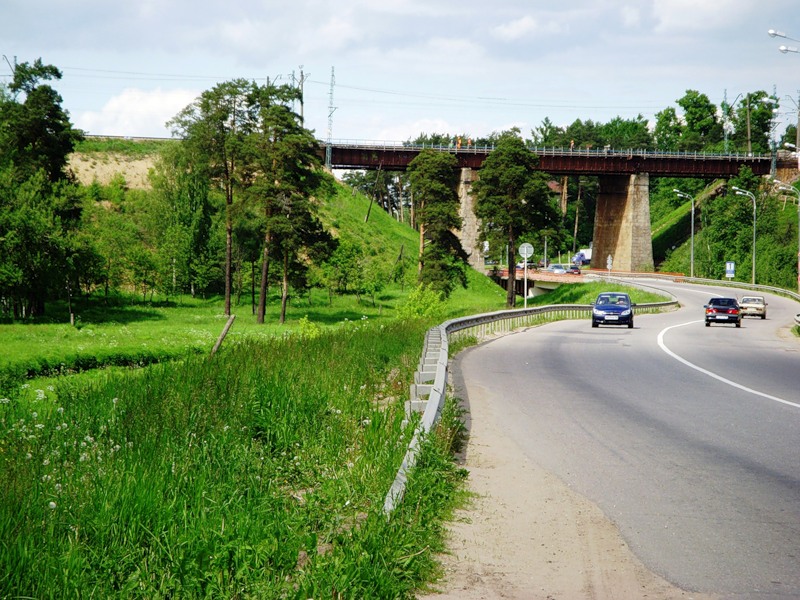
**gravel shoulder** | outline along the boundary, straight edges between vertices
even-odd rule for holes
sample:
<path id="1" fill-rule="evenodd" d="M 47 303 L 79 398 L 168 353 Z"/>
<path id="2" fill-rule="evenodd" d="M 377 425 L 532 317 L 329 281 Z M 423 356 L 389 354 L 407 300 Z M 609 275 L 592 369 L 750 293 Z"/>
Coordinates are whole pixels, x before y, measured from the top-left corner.
<path id="1" fill-rule="evenodd" d="M 482 390 L 473 390 L 467 399 L 457 357 L 450 366 L 456 396 L 462 398 L 467 413 L 468 443 L 461 459 L 469 474 L 468 485 L 474 496 L 472 505 L 461 511 L 449 528 L 449 553 L 441 557 L 444 568 L 444 578 L 433 591 L 418 595 L 418 600 L 573 599 L 639 599 L 643 598 L 711 600 L 716 597 L 681 590 L 647 569 L 631 551 L 612 522 L 593 504 L 567 487 L 561 480 L 527 459 L 497 425 L 493 409 Z"/>

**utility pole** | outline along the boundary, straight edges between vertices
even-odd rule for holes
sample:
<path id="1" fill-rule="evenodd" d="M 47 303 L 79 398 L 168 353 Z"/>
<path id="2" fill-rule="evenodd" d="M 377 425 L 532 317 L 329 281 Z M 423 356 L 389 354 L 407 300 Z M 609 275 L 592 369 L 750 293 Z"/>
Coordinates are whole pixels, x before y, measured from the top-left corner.
<path id="1" fill-rule="evenodd" d="M 749 92 L 746 97 L 746 116 L 747 138 L 747 155 L 752 157 L 751 134 L 750 96 Z"/>
<path id="2" fill-rule="evenodd" d="M 797 110 L 797 127 L 795 128 L 794 143 L 795 152 L 797 152 L 797 148 L 800 147 L 800 90 L 797 90 L 797 102 L 794 103 L 794 106 Z M 797 163 L 800 164 L 800 161 Z"/>
<path id="3" fill-rule="evenodd" d="M 333 105 L 333 101 L 335 81 L 334 68 L 332 65 L 331 70 L 331 76 L 329 96 L 329 104 L 328 127 L 327 135 L 326 158 L 326 167 L 330 170 L 332 159 L 332 138 L 333 114 L 336 109 Z"/>
<path id="4" fill-rule="evenodd" d="M 299 89 L 300 117 L 301 125 L 304 125 L 304 81 L 308 78 L 309 74 L 304 74 L 303 69 L 303 65 L 300 65 L 300 76 L 298 81 L 297 79 L 297 85 Z M 293 80 L 295 79 L 293 72 Z"/>

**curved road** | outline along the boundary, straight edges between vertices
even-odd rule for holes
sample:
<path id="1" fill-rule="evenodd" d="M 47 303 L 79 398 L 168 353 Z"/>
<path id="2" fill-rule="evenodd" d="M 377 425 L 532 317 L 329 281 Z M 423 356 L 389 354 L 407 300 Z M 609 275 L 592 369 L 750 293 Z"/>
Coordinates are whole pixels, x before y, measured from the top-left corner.
<path id="1" fill-rule="evenodd" d="M 591 328 L 588 321 L 562 321 L 495 340 L 466 352 L 459 364 L 468 398 L 472 385 L 489 391 L 502 425 L 527 456 L 599 506 L 619 528 L 627 543 L 648 568 L 684 589 L 736 598 L 800 598 L 800 341 L 789 332 L 798 303 L 770 295 L 767 320 L 747 318 L 739 329 L 731 325 L 703 326 L 702 305 L 713 295 L 735 295 L 736 290 L 660 282 L 646 282 L 673 292 L 681 302 L 682 309 L 658 315 L 637 315 L 634 329 L 611 327 Z"/>

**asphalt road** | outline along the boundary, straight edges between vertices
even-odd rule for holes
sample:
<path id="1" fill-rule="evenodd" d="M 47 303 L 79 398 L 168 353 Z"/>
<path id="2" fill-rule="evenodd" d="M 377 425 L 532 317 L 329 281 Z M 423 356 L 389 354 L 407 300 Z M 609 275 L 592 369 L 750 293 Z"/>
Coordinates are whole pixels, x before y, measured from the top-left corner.
<path id="1" fill-rule="evenodd" d="M 768 319 L 745 318 L 740 329 L 730 325 L 703 326 L 702 304 L 713 295 L 733 295 L 730 289 L 659 282 L 650 284 L 672 291 L 681 301 L 682 309 L 658 315 L 636 315 L 634 330 L 620 327 L 591 328 L 589 320 L 557 322 L 494 340 L 468 352 L 460 362 L 467 398 L 471 386 L 483 387 L 502 411 L 501 423 L 527 456 L 596 504 L 616 524 L 628 544 L 648 568 L 684 589 L 721 595 L 725 598 L 800 598 L 800 341 L 788 331 L 800 306 L 791 300 L 768 295 Z"/>

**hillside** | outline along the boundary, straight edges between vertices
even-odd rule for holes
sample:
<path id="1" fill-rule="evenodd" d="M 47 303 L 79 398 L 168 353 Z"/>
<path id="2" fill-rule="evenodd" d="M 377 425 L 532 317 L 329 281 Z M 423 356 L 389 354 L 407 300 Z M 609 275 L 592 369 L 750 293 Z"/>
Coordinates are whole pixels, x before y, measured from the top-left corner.
<path id="1" fill-rule="evenodd" d="M 87 153 L 77 152 L 70 156 L 68 166 L 82 185 L 89 185 L 95 181 L 102 185 L 108 185 L 115 177 L 122 175 L 130 189 L 149 189 L 148 173 L 154 164 L 154 156 L 134 157 L 121 153 Z"/>
<path id="2" fill-rule="evenodd" d="M 389 273 L 401 259 L 406 269 L 405 282 L 414 281 L 419 242 L 417 231 L 396 220 L 377 205 L 370 206 L 370 199 L 339 182 L 334 195 L 319 205 L 319 216 L 324 225 L 335 237 L 352 239 L 364 248 L 366 254 L 384 266 Z M 115 139 L 107 140 L 92 139 L 82 143 L 70 157 L 69 165 L 80 183 L 88 185 L 95 181 L 105 186 L 116 177 L 123 176 L 129 189 L 149 190 L 148 172 L 154 165 L 160 148 L 172 141 L 144 141 Z M 501 309 L 505 303 L 505 292 L 482 273 L 468 268 L 468 289 L 457 287 L 452 294 L 449 305 L 457 312 L 483 312 Z"/>

